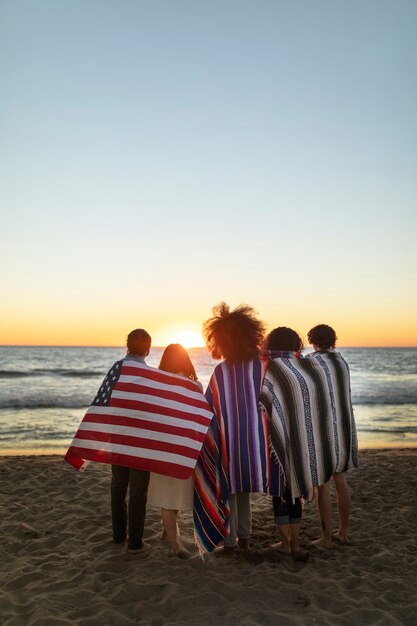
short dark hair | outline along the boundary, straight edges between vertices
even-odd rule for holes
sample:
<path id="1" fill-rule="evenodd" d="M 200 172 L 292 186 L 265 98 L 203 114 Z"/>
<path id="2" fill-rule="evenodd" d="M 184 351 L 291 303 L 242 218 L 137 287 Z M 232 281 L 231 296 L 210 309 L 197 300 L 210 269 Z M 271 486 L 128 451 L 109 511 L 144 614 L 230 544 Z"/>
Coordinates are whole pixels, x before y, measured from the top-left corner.
<path id="1" fill-rule="evenodd" d="M 334 348 L 336 344 L 337 337 L 335 332 L 333 328 L 325 324 L 319 324 L 311 329 L 308 333 L 308 340 L 310 344 L 315 345 L 323 349 L 327 349 Z"/>
<path id="2" fill-rule="evenodd" d="M 207 320 L 203 326 L 203 334 L 207 347 L 213 358 L 217 359 L 222 358 L 229 362 L 248 361 L 258 357 L 265 333 L 265 324 L 257 318 L 254 309 L 248 305 L 242 303 L 232 311 L 226 303 L 222 302 L 213 308 L 213 317 Z"/>
<path id="3" fill-rule="evenodd" d="M 181 373 L 193 380 L 197 380 L 195 369 L 187 352 L 181 344 L 169 344 L 164 351 L 159 365 L 159 369 L 165 371 L 178 374 Z"/>
<path id="4" fill-rule="evenodd" d="M 267 348 L 270 350 L 281 350 L 286 351 L 301 352 L 304 347 L 303 341 L 296 331 L 287 327 L 277 327 L 270 332 L 266 340 Z"/>
<path id="5" fill-rule="evenodd" d="M 135 329 L 130 332 L 127 337 L 127 348 L 129 353 L 134 354 L 140 356 L 145 356 L 149 353 L 151 345 L 151 336 L 143 329 Z"/>

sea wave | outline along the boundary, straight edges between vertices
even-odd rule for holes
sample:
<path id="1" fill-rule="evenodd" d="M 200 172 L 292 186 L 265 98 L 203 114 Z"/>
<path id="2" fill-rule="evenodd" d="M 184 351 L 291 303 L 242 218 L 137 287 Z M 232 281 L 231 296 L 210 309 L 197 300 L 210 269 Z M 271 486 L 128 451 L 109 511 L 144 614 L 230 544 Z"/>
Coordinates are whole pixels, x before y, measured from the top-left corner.
<path id="1" fill-rule="evenodd" d="M 69 430 L 57 432 L 45 429 L 34 434 L 31 430 L 5 430 L 0 433 L 0 442 L 7 442 L 11 440 L 17 440 L 21 441 L 32 440 L 42 440 L 47 439 L 56 440 L 60 440 L 64 439 L 71 440 L 75 432 Z"/>
<path id="2" fill-rule="evenodd" d="M 379 433 L 402 434 L 417 434 L 417 426 L 408 425 L 410 426 L 400 427 L 394 426 L 390 428 L 388 426 L 387 428 L 360 426 L 357 425 L 358 432 Z"/>
<path id="3" fill-rule="evenodd" d="M 413 405 L 417 404 L 417 394 L 413 393 L 407 397 L 403 397 L 400 399 L 392 397 L 383 398 L 381 397 L 369 399 L 369 398 L 362 399 L 358 398 L 353 398 L 352 402 L 353 406 L 370 406 L 374 407 L 379 406 L 402 406 L 410 404 Z"/>
<path id="4" fill-rule="evenodd" d="M 96 378 L 104 375 L 102 371 L 84 370 L 76 370 L 70 369 L 56 368 L 54 369 L 34 369 L 25 371 L 5 370 L 0 370 L 0 379 L 41 377 L 50 376 L 59 376 L 79 378 Z"/>
<path id="5" fill-rule="evenodd" d="M 87 400 L 80 398 L 81 399 L 67 398 L 56 398 L 41 400 L 38 398 L 13 398 L 9 399 L 0 399 L 0 409 L 38 409 L 61 408 L 73 409 L 88 408 L 92 401 L 92 397 Z"/>
<path id="6" fill-rule="evenodd" d="M 2 370 L 1 372 L 0 370 L 0 379 L 24 378 L 32 375 L 34 374 L 29 374 L 28 372 L 14 371 L 6 371 Z"/>

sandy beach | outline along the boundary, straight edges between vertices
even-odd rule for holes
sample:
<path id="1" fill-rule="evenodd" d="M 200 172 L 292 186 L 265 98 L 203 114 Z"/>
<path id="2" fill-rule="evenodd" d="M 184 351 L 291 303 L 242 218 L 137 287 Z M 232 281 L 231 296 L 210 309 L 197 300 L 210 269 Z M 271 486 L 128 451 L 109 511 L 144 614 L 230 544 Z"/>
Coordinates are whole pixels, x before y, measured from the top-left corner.
<path id="1" fill-rule="evenodd" d="M 305 565 L 272 551 L 270 544 L 278 539 L 269 499 L 263 496 L 253 496 L 254 526 L 251 553 L 227 560 L 211 555 L 201 559 L 194 545 L 191 514 L 182 514 L 180 524 L 183 544 L 190 553 L 190 559 L 168 558 L 167 544 L 160 539 L 160 519 L 157 510 L 148 509 L 145 539 L 153 547 L 147 553 L 133 556 L 112 545 L 109 499 L 110 467 L 91 463 L 84 473 L 78 473 L 58 456 L 0 457 L 1 512 L 0 611 L 2 625 L 127 625 L 139 623 L 156 625 L 225 624 L 290 626 L 302 624 L 335 625 L 415 625 L 417 621 L 416 581 L 417 577 L 417 520 L 414 497 L 417 492 L 417 449 L 412 449 L 361 450 L 359 469 L 348 473 L 348 480 L 352 491 L 351 544 L 325 552 L 313 549 L 310 541 L 318 537 L 319 527 L 316 502 L 309 504 L 304 511 L 302 543 L 312 556 Z"/>

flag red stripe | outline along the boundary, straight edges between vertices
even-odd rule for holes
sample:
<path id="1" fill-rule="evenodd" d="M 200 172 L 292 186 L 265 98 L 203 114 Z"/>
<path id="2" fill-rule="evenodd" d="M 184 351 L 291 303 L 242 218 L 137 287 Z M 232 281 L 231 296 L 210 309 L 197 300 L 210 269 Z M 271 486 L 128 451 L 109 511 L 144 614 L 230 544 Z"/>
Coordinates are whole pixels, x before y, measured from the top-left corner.
<path id="1" fill-rule="evenodd" d="M 168 384 L 172 386 L 175 379 L 175 385 L 179 386 L 194 392 L 199 391 L 198 385 L 190 380 L 183 378 L 174 378 L 173 374 L 167 373 L 166 374 L 161 370 L 156 370 L 152 368 L 148 368 L 147 366 L 141 367 L 134 367 L 124 364 L 121 369 L 121 375 L 128 375 L 136 377 L 145 378 L 150 380 Z"/>
<path id="2" fill-rule="evenodd" d="M 195 407 L 196 409 L 200 408 L 208 411 L 207 402 L 198 400 L 194 398 L 190 398 L 178 393 L 169 391 L 134 383 L 117 382 L 114 388 L 115 390 L 130 393 L 140 393 L 146 395 L 151 395 L 157 397 L 175 401 L 179 403 Z"/>
<path id="3" fill-rule="evenodd" d="M 71 444 L 66 459 L 76 467 L 80 465 L 77 458 L 126 466 L 180 478 L 191 476 L 193 470 L 189 466 L 195 463 L 212 417 L 211 409 L 197 385 L 190 380 L 175 376 L 170 373 L 138 365 L 131 361 L 124 364 L 113 378 L 114 388 L 110 391 L 112 386 L 100 388 L 103 403 L 90 406 L 75 436 L 74 443 L 79 443 L 81 447 Z M 89 444 L 104 450 L 86 448 Z M 179 438 L 179 444 L 169 440 Z M 124 383 L 120 380 L 119 375 L 126 378 Z M 142 458 L 147 456 L 155 457 L 150 459 Z M 172 461 L 163 459 L 172 457 Z M 188 446 L 196 446 L 197 450 Z M 121 398 L 113 396 L 126 396 Z"/>
<path id="4" fill-rule="evenodd" d="M 71 446 L 68 451 L 67 456 L 70 463 L 74 456 L 87 460 L 124 466 L 145 471 L 150 471 L 182 479 L 190 477 L 193 473 L 193 469 L 173 463 L 151 459 L 144 459 L 129 455 L 112 453 L 107 451 L 93 450 L 86 448 L 80 448 Z"/>
<path id="5" fill-rule="evenodd" d="M 75 469 L 79 470 L 83 465 L 85 461 L 84 459 L 74 455 L 72 447 L 70 447 L 67 452 L 64 458 L 67 462 L 71 464 Z"/>
<path id="6" fill-rule="evenodd" d="M 211 420 L 211 417 L 206 417 L 196 414 L 192 414 L 167 407 L 163 407 L 145 402 L 140 401 L 116 398 L 111 397 L 109 406 L 112 407 L 123 408 L 138 411 L 142 411 L 147 413 L 156 414 L 190 420 L 194 421 L 204 426 L 208 426 Z"/>
<path id="7" fill-rule="evenodd" d="M 76 439 L 96 441 L 146 449 L 171 453 L 193 459 L 197 459 L 200 450 L 198 450 L 170 442 L 166 442 L 154 439 L 148 439 L 140 437 L 129 436 L 125 434 L 117 434 L 113 433 L 96 431 L 78 430 L 75 436 Z"/>
<path id="8" fill-rule="evenodd" d="M 125 416 L 121 416 L 101 413 L 87 413 L 82 423 L 94 423 L 105 424 L 150 430 L 157 432 L 162 432 L 175 435 L 187 437 L 195 441 L 203 442 L 206 433 L 200 432 L 193 429 L 183 428 L 169 424 L 163 424 L 159 422 L 154 422 L 143 419 L 133 418 Z"/>

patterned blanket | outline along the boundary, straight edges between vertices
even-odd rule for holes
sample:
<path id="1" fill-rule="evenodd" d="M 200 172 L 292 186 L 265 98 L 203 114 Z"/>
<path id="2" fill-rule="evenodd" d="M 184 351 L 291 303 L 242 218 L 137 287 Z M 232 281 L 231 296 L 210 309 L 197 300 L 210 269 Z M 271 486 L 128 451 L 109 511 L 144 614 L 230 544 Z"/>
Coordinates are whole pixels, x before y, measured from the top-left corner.
<path id="1" fill-rule="evenodd" d="M 345 471 L 349 468 L 357 466 L 357 438 L 351 401 L 349 369 L 341 354 L 328 350 L 325 354 L 316 354 L 309 358 L 301 358 L 293 352 L 270 360 L 265 376 L 260 401 L 262 407 L 270 422 L 270 442 L 277 459 L 283 470 L 286 482 L 293 497 L 298 497 L 327 482 L 335 472 Z"/>
<path id="2" fill-rule="evenodd" d="M 224 465 L 222 461 L 222 437 L 217 419 L 213 419 L 205 439 L 194 473 L 194 508 L 193 512 L 195 537 L 198 546 L 201 552 L 210 552 L 229 534 L 229 522 L 230 510 L 228 504 L 228 484 Z"/>
<path id="3" fill-rule="evenodd" d="M 83 469 L 87 461 L 93 461 L 120 465 L 154 472 L 181 479 L 191 476 L 213 413 L 197 384 L 181 376 L 155 369 L 137 361 L 126 358 L 115 363 L 106 376 L 92 404 L 87 411 L 77 431 L 65 459 L 77 469 Z"/>
<path id="4" fill-rule="evenodd" d="M 229 493 L 243 492 L 279 495 L 283 493 L 283 479 L 279 466 L 270 450 L 268 424 L 259 407 L 259 397 L 267 361 L 255 360 L 249 362 L 230 364 L 223 362 L 215 368 L 206 393 L 206 397 L 214 414 L 197 463 L 195 473 L 194 518 L 195 531 L 201 547 L 208 551 L 213 550 L 228 533 L 228 523 L 229 511 L 228 503 Z"/>

